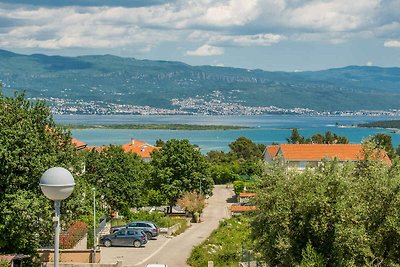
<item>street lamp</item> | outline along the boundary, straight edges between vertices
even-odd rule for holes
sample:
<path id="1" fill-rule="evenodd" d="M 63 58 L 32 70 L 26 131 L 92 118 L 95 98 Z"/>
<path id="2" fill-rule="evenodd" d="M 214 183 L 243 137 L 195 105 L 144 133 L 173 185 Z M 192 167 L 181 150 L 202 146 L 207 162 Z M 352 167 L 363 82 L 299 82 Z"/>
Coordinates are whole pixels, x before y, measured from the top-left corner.
<path id="1" fill-rule="evenodd" d="M 60 211 L 61 201 L 69 197 L 72 193 L 75 185 L 73 176 L 69 171 L 61 167 L 53 167 L 44 172 L 40 179 L 40 183 L 39 184 L 44 195 L 49 199 L 54 201 L 55 217 L 53 217 L 53 221 L 55 224 L 54 254 L 54 267 L 58 267 L 59 259 L 59 245 L 60 223 Z"/>
<path id="2" fill-rule="evenodd" d="M 93 262 L 96 263 L 96 247 L 97 243 L 96 232 L 96 213 L 95 196 L 96 188 L 92 188 L 93 194 Z"/>

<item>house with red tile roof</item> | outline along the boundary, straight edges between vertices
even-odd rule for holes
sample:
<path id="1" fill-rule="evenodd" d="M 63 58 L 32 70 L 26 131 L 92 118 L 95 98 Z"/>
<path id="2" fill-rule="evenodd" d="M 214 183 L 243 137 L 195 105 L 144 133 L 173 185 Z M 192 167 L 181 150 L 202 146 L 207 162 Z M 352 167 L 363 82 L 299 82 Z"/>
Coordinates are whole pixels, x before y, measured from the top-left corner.
<path id="1" fill-rule="evenodd" d="M 278 151 L 274 152 L 275 147 L 272 149 L 268 150 L 268 146 L 264 158 L 266 161 L 270 161 L 277 157 L 281 157 L 285 162 L 289 168 L 295 168 L 301 170 L 305 169 L 306 166 L 315 167 L 321 163 L 323 159 L 331 160 L 336 159 L 340 162 L 360 161 L 364 158 L 362 146 L 361 144 L 283 144 L 278 146 Z M 384 150 L 377 150 L 378 157 L 387 164 L 391 164 L 391 161 L 387 154 Z"/>
<path id="2" fill-rule="evenodd" d="M 122 145 L 122 148 L 126 153 L 131 152 L 136 154 L 143 158 L 146 162 L 151 160 L 151 154 L 154 150 L 158 150 L 162 148 L 161 147 L 157 147 L 139 140 L 132 139 L 129 143 Z"/>
<path id="3" fill-rule="evenodd" d="M 128 152 L 134 153 L 141 157 L 145 161 L 150 161 L 151 159 L 151 154 L 154 150 L 158 150 L 162 148 L 161 147 L 157 147 L 147 143 L 139 140 L 131 139 L 131 142 L 128 143 L 121 146 L 125 153 L 130 153 Z M 86 149 L 90 150 L 94 150 L 100 153 L 103 150 L 108 148 L 108 146 L 87 146 Z"/>
<path id="4" fill-rule="evenodd" d="M 264 160 L 269 161 L 273 160 L 273 159 L 276 155 L 279 149 L 279 145 L 269 145 L 271 146 L 266 146 L 266 147 L 263 153 Z"/>
<path id="5" fill-rule="evenodd" d="M 77 139 L 73 138 L 72 137 L 71 143 L 78 149 L 76 150 L 80 150 L 86 148 L 87 144 Z"/>

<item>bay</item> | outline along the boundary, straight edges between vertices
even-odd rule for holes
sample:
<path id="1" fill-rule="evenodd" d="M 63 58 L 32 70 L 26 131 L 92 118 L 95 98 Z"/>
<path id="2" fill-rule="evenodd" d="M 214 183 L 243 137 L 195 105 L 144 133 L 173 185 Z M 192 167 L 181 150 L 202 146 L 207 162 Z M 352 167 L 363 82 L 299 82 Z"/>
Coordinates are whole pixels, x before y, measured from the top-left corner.
<path id="1" fill-rule="evenodd" d="M 302 136 L 309 137 L 314 134 L 328 131 L 345 136 L 353 143 L 359 143 L 364 139 L 378 133 L 383 133 L 391 136 L 395 148 L 400 144 L 400 132 L 384 129 L 345 127 L 339 127 L 339 125 L 353 125 L 375 121 L 400 119 L 400 117 L 372 116 L 310 116 L 288 115 L 242 116 L 193 116 L 177 115 L 169 116 L 151 115 L 147 116 L 139 115 L 54 115 L 56 123 L 63 124 L 100 125 L 125 124 L 175 124 L 218 125 L 246 126 L 252 128 L 237 130 L 151 130 L 141 129 L 137 130 L 127 129 L 83 129 L 71 130 L 73 137 L 86 143 L 91 146 L 107 145 L 111 144 L 120 145 L 130 142 L 131 138 L 154 144 L 157 139 L 167 140 L 172 139 L 188 139 L 191 143 L 199 146 L 202 153 L 206 153 L 211 150 L 229 151 L 229 144 L 241 136 L 249 137 L 253 142 L 268 145 L 274 142 L 281 143 L 286 143 L 286 139 L 291 133 L 291 128 L 298 128 Z"/>

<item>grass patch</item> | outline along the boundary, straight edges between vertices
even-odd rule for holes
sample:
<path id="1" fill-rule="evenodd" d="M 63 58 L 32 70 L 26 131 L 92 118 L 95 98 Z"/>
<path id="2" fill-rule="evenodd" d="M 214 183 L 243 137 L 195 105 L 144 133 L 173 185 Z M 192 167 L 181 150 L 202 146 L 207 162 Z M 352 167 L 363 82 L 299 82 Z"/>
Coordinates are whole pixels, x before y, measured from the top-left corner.
<path id="1" fill-rule="evenodd" d="M 190 257 L 187 261 L 188 264 L 194 267 L 200 267 L 207 266 L 208 261 L 214 261 L 214 266 L 228 267 L 233 266 L 237 267 L 238 263 L 241 259 L 241 255 L 242 243 L 249 247 L 251 243 L 249 236 L 250 234 L 250 218 L 243 216 L 238 216 L 233 218 L 222 221 L 217 229 L 213 231 L 209 238 L 193 249 Z"/>
<path id="2" fill-rule="evenodd" d="M 172 234 L 175 236 L 176 236 L 184 232 L 190 227 L 187 222 L 186 218 L 178 217 L 174 218 L 170 218 L 176 223 L 173 224 L 179 223 L 180 225 L 179 229 Z"/>

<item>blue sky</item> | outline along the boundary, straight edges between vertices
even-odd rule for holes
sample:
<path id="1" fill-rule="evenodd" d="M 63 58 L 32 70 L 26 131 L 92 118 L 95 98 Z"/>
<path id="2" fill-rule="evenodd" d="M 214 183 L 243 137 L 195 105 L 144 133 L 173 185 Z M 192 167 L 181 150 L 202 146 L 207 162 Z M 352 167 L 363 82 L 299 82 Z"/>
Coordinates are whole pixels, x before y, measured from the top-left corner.
<path id="1" fill-rule="evenodd" d="M 228 66 L 255 69 L 292 71 L 317 70 L 351 65 L 400 66 L 400 0 L 221 0 L 68 0 L 0 0 L 0 48 L 24 54 L 38 53 L 73 56 L 92 54 L 107 54 L 144 59 L 181 61 L 193 65 L 209 65 Z"/>

